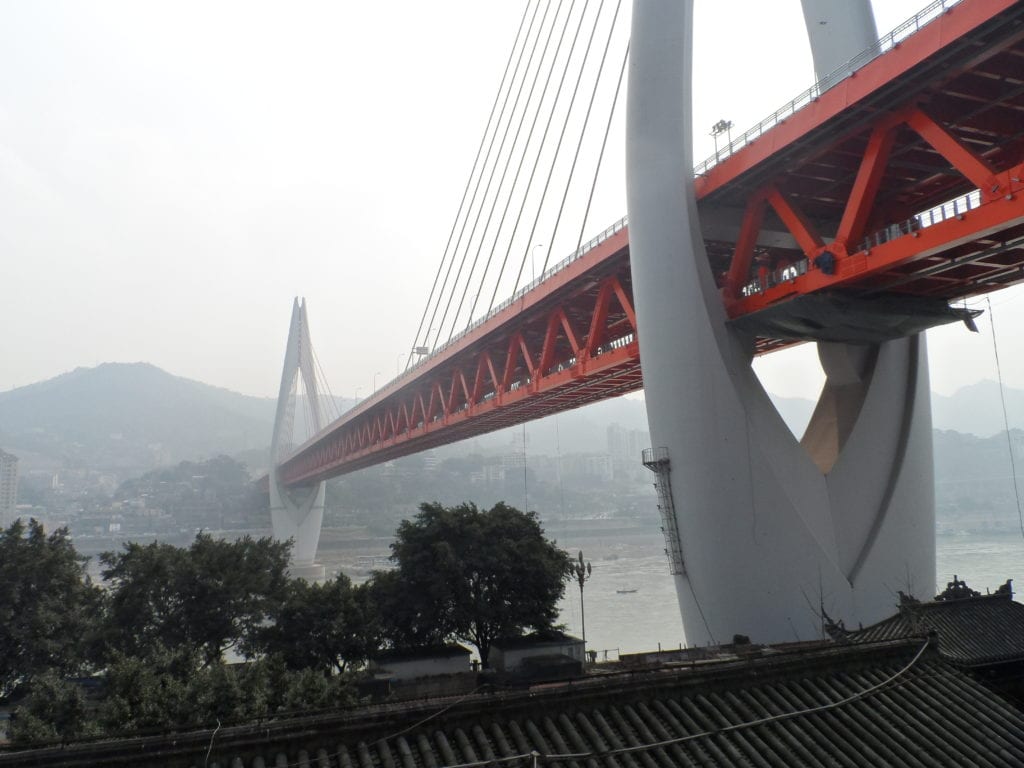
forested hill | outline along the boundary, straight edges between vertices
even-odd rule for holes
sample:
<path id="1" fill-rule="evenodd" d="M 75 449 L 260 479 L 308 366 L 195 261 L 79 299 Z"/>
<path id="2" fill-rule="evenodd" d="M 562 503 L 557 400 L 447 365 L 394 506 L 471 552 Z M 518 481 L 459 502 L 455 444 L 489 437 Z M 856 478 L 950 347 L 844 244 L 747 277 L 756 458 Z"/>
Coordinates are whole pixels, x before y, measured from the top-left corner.
<path id="1" fill-rule="evenodd" d="M 16 453 L 25 467 L 53 469 L 82 468 L 113 471 L 123 478 L 158 467 L 225 454 L 241 457 L 256 473 L 264 468 L 276 402 L 271 398 L 252 397 L 177 376 L 145 363 L 106 363 L 93 368 L 80 368 L 49 380 L 0 393 L 0 448 Z M 605 452 L 608 448 L 608 429 L 611 424 L 636 433 L 634 442 L 646 442 L 646 413 L 642 399 L 618 398 L 541 420 L 470 440 L 444 450 L 446 454 L 518 452 L 525 436 L 530 455 Z M 948 396 L 933 395 L 933 426 L 940 430 L 953 430 L 985 437 L 1004 430 L 998 385 L 985 380 Z M 780 414 L 800 434 L 813 409 L 813 401 L 799 398 L 774 398 Z M 1004 388 L 1011 427 L 1024 428 L 1024 391 Z M 355 402 L 338 400 L 339 412 Z"/>
<path id="2" fill-rule="evenodd" d="M 0 393 L 0 445 L 38 464 L 53 462 L 55 466 L 115 469 L 146 468 L 269 445 L 274 409 L 274 400 L 247 396 L 177 376 L 145 363 L 106 363 L 93 368 L 80 368 L 52 379 Z"/>

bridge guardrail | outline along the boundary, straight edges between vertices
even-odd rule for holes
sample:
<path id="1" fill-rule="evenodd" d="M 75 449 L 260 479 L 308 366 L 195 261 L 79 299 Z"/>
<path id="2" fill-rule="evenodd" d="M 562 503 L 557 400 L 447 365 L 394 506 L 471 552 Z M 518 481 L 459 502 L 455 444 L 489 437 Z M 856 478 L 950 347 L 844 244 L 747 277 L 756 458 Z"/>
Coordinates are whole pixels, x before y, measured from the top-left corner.
<path id="1" fill-rule="evenodd" d="M 434 349 L 415 363 L 406 371 L 385 384 L 384 388 L 406 375 L 410 371 L 427 362 L 434 357 L 519 300 L 527 293 L 580 258 L 623 229 L 628 225 L 628 217 L 624 216 L 578 248 L 572 253 L 545 271 L 539 276 L 517 291 L 509 298 L 499 304 L 441 345 Z"/>
<path id="2" fill-rule="evenodd" d="M 764 133 L 792 115 L 868 63 L 895 47 L 898 43 L 916 33 L 921 27 L 943 14 L 950 8 L 959 4 L 963 0 L 936 0 L 882 37 L 870 48 L 862 52 L 831 73 L 827 75 L 772 114 L 730 142 L 694 168 L 695 177 L 703 175 L 716 165 L 759 137 Z"/>
<path id="3" fill-rule="evenodd" d="M 958 4 L 963 0 L 935 0 L 927 6 L 880 38 L 874 45 L 852 58 L 757 124 L 730 142 L 694 168 L 694 176 L 700 176 L 805 106 L 867 64 L 893 48 L 900 42 L 914 34 L 923 26 Z M 387 382 L 382 388 L 386 388 L 416 368 L 427 362 L 523 297 L 528 292 L 628 225 L 628 218 L 624 216 L 567 257 L 550 268 L 484 315 L 410 366 L 406 371 Z M 745 295 L 763 290 L 763 286 L 749 284 L 743 288 Z M 771 276 L 777 280 L 792 279 L 793 267 L 788 267 L 789 273 Z M 806 271 L 805 263 L 801 270 Z"/>

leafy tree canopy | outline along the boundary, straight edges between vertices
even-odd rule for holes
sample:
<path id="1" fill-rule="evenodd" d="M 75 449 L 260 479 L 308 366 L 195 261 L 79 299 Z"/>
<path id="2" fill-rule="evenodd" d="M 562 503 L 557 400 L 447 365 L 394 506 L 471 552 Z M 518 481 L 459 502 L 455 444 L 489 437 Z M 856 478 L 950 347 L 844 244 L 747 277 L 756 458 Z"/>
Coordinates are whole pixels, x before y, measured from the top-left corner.
<path id="1" fill-rule="evenodd" d="M 85 574 L 85 560 L 77 555 L 66 528 L 60 528 L 48 536 L 39 522 L 31 520 L 27 525 L 18 520 L 5 530 L 0 530 L 0 698 L 9 694 L 19 682 L 51 668 L 67 675 L 79 673 L 87 664 L 98 621 L 101 594 Z"/>
<path id="2" fill-rule="evenodd" d="M 453 638 L 475 644 L 485 665 L 494 639 L 518 635 L 527 630 L 549 630 L 558 618 L 557 603 L 563 594 L 570 563 L 570 556 L 546 538 L 535 512 L 524 513 L 502 502 L 485 511 L 468 502 L 449 508 L 437 503 L 424 503 L 414 521 L 402 521 L 392 545 L 392 557 L 399 567 L 392 574 L 377 574 L 374 590 L 385 634 L 394 644 L 421 643 Z"/>
<path id="3" fill-rule="evenodd" d="M 112 647 L 129 655 L 144 656 L 158 647 L 192 649 L 207 665 L 220 660 L 224 651 L 235 646 L 247 652 L 261 626 L 273 614 L 286 592 L 290 545 L 267 538 L 253 539 L 249 536 L 231 542 L 215 539 L 207 534 L 199 534 L 187 550 L 156 542 L 146 545 L 128 543 L 121 552 L 101 554 L 104 580 L 110 583 L 109 609 Z"/>
<path id="4" fill-rule="evenodd" d="M 312 584 L 300 579 L 290 580 L 284 599 L 273 617 L 273 622 L 259 633 L 259 650 L 268 655 L 278 655 L 290 669 L 311 669 L 328 675 L 335 671 L 341 672 L 365 660 L 372 650 L 373 640 L 366 630 L 372 625 L 363 587 L 353 587 L 347 576 L 339 573 L 334 579 L 322 584 Z"/>

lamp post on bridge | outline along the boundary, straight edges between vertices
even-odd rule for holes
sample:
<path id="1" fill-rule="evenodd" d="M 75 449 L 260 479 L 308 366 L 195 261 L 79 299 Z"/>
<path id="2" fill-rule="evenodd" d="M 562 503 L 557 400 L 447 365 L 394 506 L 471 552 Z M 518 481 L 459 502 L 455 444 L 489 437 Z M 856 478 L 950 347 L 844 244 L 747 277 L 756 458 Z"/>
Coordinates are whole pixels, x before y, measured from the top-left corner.
<path id="1" fill-rule="evenodd" d="M 712 126 L 710 135 L 714 138 L 716 160 L 719 160 L 719 155 L 718 138 L 722 133 L 726 133 L 728 142 L 726 146 L 731 145 L 731 129 L 733 126 L 733 122 L 722 119 Z"/>
<path id="2" fill-rule="evenodd" d="M 376 372 L 373 374 L 372 385 L 372 392 L 376 393 L 377 389 L 376 383 L 378 375 L 381 375 L 381 372 Z"/>
<path id="3" fill-rule="evenodd" d="M 584 599 L 583 592 L 585 582 L 589 580 L 592 574 L 592 567 L 589 561 L 585 562 L 583 557 L 582 550 L 578 552 L 578 560 L 572 563 L 570 567 L 570 573 L 576 580 L 579 586 L 581 601 L 581 628 L 582 638 L 584 645 L 584 655 L 586 659 L 586 643 L 585 620 Z"/>
<path id="4" fill-rule="evenodd" d="M 401 360 L 403 357 L 407 357 L 408 353 L 403 352 L 398 355 L 396 359 L 396 376 L 400 375 L 401 369 Z"/>
<path id="5" fill-rule="evenodd" d="M 535 255 L 537 249 L 543 247 L 543 244 L 535 244 L 531 251 L 531 262 L 532 282 L 536 282 Z"/>

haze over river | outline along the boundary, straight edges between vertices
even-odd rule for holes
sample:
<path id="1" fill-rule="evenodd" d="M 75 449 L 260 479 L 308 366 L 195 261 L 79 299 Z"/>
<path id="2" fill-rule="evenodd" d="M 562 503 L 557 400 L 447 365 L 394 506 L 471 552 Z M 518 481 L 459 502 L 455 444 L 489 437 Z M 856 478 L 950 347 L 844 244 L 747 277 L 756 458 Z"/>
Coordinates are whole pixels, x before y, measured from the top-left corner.
<path id="1" fill-rule="evenodd" d="M 673 577 L 669 574 L 660 531 L 623 535 L 621 531 L 606 537 L 562 535 L 556 530 L 548 530 L 572 555 L 581 549 L 593 566 L 593 575 L 584 588 L 587 646 L 592 649 L 610 649 L 609 658 L 614 658 L 617 652 L 625 653 L 677 646 L 685 641 L 677 605 Z M 1008 578 L 1015 578 L 1014 589 L 1024 589 L 1024 539 L 1019 532 L 1000 534 L 940 534 L 937 539 L 937 583 L 939 592 L 956 575 L 972 588 L 984 593 L 986 589 L 993 591 Z M 580 599 L 578 585 L 574 582 L 568 587 L 561 605 L 562 620 L 571 634 L 579 635 L 581 630 Z M 907 587 L 899 584 L 892 587 L 894 611 L 897 600 L 896 591 Z"/>

